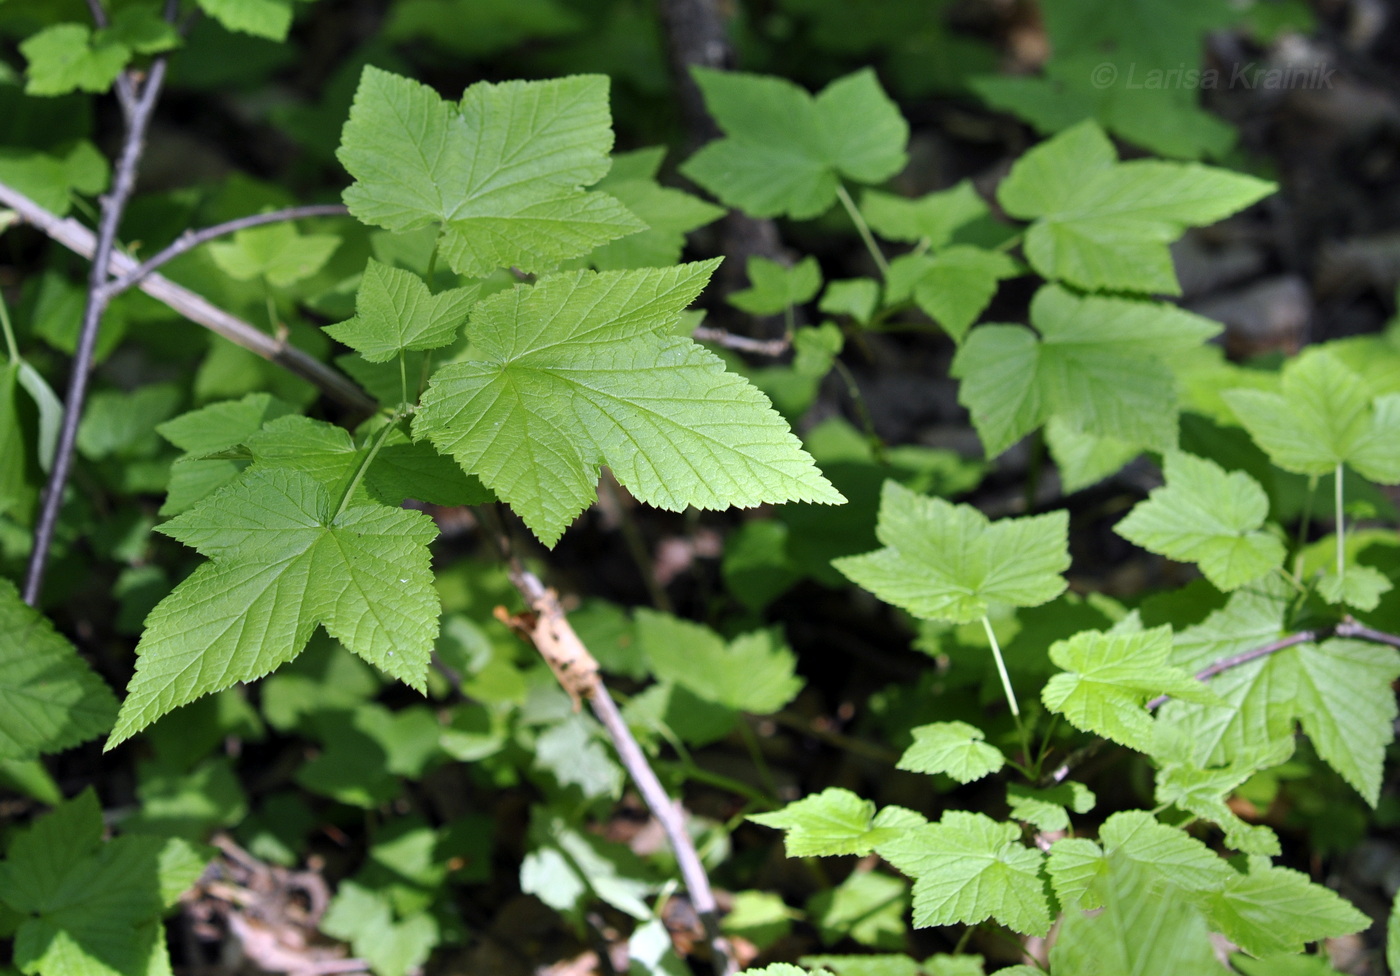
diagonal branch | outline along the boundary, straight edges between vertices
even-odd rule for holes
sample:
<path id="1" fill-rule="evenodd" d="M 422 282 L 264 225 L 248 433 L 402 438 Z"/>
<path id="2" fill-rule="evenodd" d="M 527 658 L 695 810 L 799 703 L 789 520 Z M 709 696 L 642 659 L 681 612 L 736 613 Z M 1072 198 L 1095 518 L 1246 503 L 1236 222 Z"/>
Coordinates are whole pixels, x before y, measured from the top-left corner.
<path id="1" fill-rule="evenodd" d="M 105 286 L 112 297 L 142 282 L 160 267 L 200 245 L 216 238 L 258 226 L 311 217 L 348 215 L 348 208 L 339 204 L 324 204 L 292 207 L 239 218 L 194 231 L 186 231 L 168 246 L 137 266 L 125 272 Z"/>
<path id="2" fill-rule="evenodd" d="M 89 279 L 88 294 L 70 375 L 61 430 L 50 476 L 44 495 L 25 578 L 24 599 L 31 606 L 37 605 L 51 545 L 69 474 L 101 320 L 110 299 L 105 292 L 108 263 L 112 254 L 119 224 L 135 185 L 136 169 L 144 150 L 146 131 L 164 80 L 167 60 L 162 58 L 155 61 L 138 92 L 128 115 L 126 133 L 110 192 L 102 199 L 101 214 Z"/>
<path id="3" fill-rule="evenodd" d="M 730 945 L 720 932 L 717 905 L 704 867 L 684 822 L 682 808 L 666 792 L 629 729 L 585 648 L 569 623 L 554 591 L 546 589 L 536 575 L 525 570 L 516 558 L 508 557 L 509 577 L 539 621 L 530 636 L 571 697 L 587 697 L 593 712 L 610 736 L 620 759 L 668 838 L 693 906 L 705 929 L 717 976 L 730 976 L 737 968 Z"/>
<path id="4" fill-rule="evenodd" d="M 215 306 L 206 299 L 158 274 L 149 273 L 138 283 L 141 290 L 172 308 L 186 318 L 259 356 L 288 370 L 316 386 L 328 397 L 357 413 L 373 413 L 378 404 L 347 377 L 282 339 L 271 335 Z M 15 210 L 23 220 L 76 253 L 91 258 L 95 251 L 95 238 L 90 230 L 71 218 L 60 218 L 0 181 L 0 203 Z M 121 276 L 107 283 L 109 288 L 133 275 L 140 268 L 136 261 L 122 252 L 114 251 L 110 257 L 109 270 Z"/>

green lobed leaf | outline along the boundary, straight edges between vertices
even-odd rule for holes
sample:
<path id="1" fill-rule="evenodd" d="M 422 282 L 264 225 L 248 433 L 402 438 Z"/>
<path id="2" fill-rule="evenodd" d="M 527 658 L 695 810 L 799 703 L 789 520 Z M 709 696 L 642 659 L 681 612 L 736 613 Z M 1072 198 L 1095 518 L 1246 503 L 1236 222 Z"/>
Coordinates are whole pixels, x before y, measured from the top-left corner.
<path id="1" fill-rule="evenodd" d="M 1031 304 L 1031 322 L 1036 331 L 1015 325 L 985 325 L 974 330 L 960 346 L 952 364 L 952 375 L 960 380 L 959 401 L 967 406 L 989 457 L 997 455 L 1054 416 L 1076 429 L 1157 450 L 1174 449 L 1178 436 L 1176 382 L 1164 359 L 1199 344 L 1219 332 L 1219 324 L 1165 304 L 1074 294 L 1054 284 L 1039 289 Z"/>
<path id="2" fill-rule="evenodd" d="M 860 211 L 874 232 L 890 240 L 924 244 L 928 249 L 938 251 L 945 247 L 959 228 L 990 213 L 989 209 L 970 181 L 964 180 L 949 189 L 928 194 L 914 200 L 875 190 L 866 190 L 861 197 Z"/>
<path id="3" fill-rule="evenodd" d="M 1317 582 L 1316 592 L 1331 604 L 1344 604 L 1362 611 L 1373 611 L 1379 604 L 1382 596 L 1393 589 L 1393 583 L 1382 573 L 1373 567 L 1362 565 L 1350 564 L 1345 566 L 1342 575 L 1331 569 L 1323 573 Z"/>
<path id="4" fill-rule="evenodd" d="M 1172 628 L 1165 626 L 1137 633 L 1100 633 L 1086 631 L 1051 645 L 1048 657 L 1066 673 L 1054 675 L 1042 690 L 1042 700 L 1049 710 L 1060 713 L 1076 728 L 1098 734 L 1143 752 L 1151 752 L 1153 741 L 1153 721 L 1145 706 L 1149 700 L 1166 693 L 1185 701 L 1213 703 L 1217 700 L 1209 688 L 1181 669 L 1168 663 L 1172 650 Z"/>
<path id="5" fill-rule="evenodd" d="M 1268 865 L 1267 860 L 1251 859 L 1247 875 L 1233 872 L 1221 890 L 1211 894 L 1205 904 L 1210 924 L 1246 952 L 1258 956 L 1279 952 L 1302 952 L 1306 944 L 1355 933 L 1370 926 L 1372 920 L 1329 889 L 1313 883 L 1301 872 Z"/>
<path id="6" fill-rule="evenodd" d="M 0 863 L 0 900 L 24 915 L 14 938 L 14 963 L 26 974 L 74 973 L 83 976 L 128 976 L 132 973 L 170 972 L 159 918 L 198 877 L 212 852 L 179 839 L 132 835 L 102 843 L 102 809 L 91 788 L 12 835 L 6 860 Z"/>
<path id="7" fill-rule="evenodd" d="M 114 746 L 173 708 L 213 691 L 261 677 L 299 654 L 318 624 L 362 658 L 421 691 L 438 625 L 439 603 L 432 585 L 428 547 L 437 531 L 425 514 L 377 505 L 356 504 L 340 510 L 328 490 L 303 472 L 273 468 L 250 472 L 160 528 L 210 558 L 154 608 L 137 649 L 138 665 L 107 748 Z"/>
<path id="8" fill-rule="evenodd" d="M 611 195 L 583 190 L 606 175 L 613 138 L 606 76 L 584 75 L 539 82 L 478 83 L 466 89 L 459 106 L 446 102 L 428 87 L 370 66 L 363 71 L 337 155 L 356 181 L 343 196 L 352 213 L 363 222 L 400 232 L 436 224 L 441 226 L 440 251 L 456 272 L 477 278 L 511 265 L 529 273 L 543 271 L 646 227 Z"/>
<path id="9" fill-rule="evenodd" d="M 300 234 L 291 222 L 285 221 L 235 232 L 231 241 L 208 244 L 209 254 L 220 269 L 236 280 L 247 281 L 262 278 L 274 287 L 285 287 L 316 274 L 326 263 L 341 244 L 340 236 L 325 234 Z"/>
<path id="10" fill-rule="evenodd" d="M 1086 813 L 1093 809 L 1097 798 L 1089 788 L 1076 781 L 1069 781 L 1054 787 L 1043 789 L 1036 789 L 1017 784 L 1009 784 L 1007 792 L 1007 802 L 1012 818 L 1031 824 L 1041 831 L 1068 831 L 1070 827 L 1069 812 Z"/>
<path id="11" fill-rule="evenodd" d="M 699 698 L 732 709 L 761 715 L 778 711 L 797 695 L 804 683 L 795 676 L 796 657 L 773 631 L 756 631 L 738 637 L 727 643 L 709 627 L 641 608 L 636 613 L 636 639 L 649 660 L 658 679 L 683 686 Z"/>
<path id="12" fill-rule="evenodd" d="M 963 923 L 973 925 L 991 918 L 1024 935 L 1045 935 L 1052 924 L 1040 874 L 1042 852 L 1022 845 L 1017 824 L 997 822 L 982 814 L 948 810 L 938 822 L 903 831 L 896 838 L 878 843 L 878 853 L 901 871 L 914 879 L 914 924 L 919 927 Z"/>
<path id="13" fill-rule="evenodd" d="M 240 32 L 280 42 L 286 39 L 292 20 L 292 0 L 197 0 L 199 7 L 230 31 Z"/>
<path id="14" fill-rule="evenodd" d="M 1028 607 L 1043 604 L 1059 595 L 1067 587 L 1061 575 L 1069 566 L 1067 547 L 1068 520 L 1065 512 L 991 522 L 975 508 L 917 494 L 893 481 L 884 482 L 876 534 L 885 547 L 875 552 L 833 560 L 832 566 L 881 599 L 924 619 L 966 623 L 982 618 L 994 604 Z"/>
<path id="15" fill-rule="evenodd" d="M 387 362 L 403 350 L 423 351 L 450 345 L 456 338 L 481 290 L 476 284 L 432 294 L 424 281 L 413 273 L 386 265 L 372 259 L 367 264 L 356 298 L 356 317 L 326 328 L 329 335 L 360 353 L 363 358 L 372 363 Z"/>
<path id="16" fill-rule="evenodd" d="M 1160 874 L 1117 851 L 1104 858 L 1103 874 L 1098 883 L 1101 906 L 1092 910 L 1068 909 L 1057 939 L 1049 954 L 1052 972 L 1072 976 L 1133 973 L 1137 976 L 1224 976 L 1228 972 L 1215 957 L 1204 917 L 1199 910 Z"/>
<path id="17" fill-rule="evenodd" d="M 785 849 L 789 857 L 830 856 L 846 854 L 867 855 L 879 844 L 900 834 L 923 818 L 897 808 L 887 808 L 877 815 L 875 805 L 847 790 L 832 787 L 789 804 L 780 810 L 768 813 L 749 815 L 747 819 L 755 823 L 785 831 Z"/>
<path id="18" fill-rule="evenodd" d="M 1281 850 L 1278 839 L 1272 829 L 1264 825 L 1246 823 L 1228 805 L 1225 798 L 1261 766 L 1275 765 L 1287 758 L 1291 751 L 1291 744 L 1288 751 L 1280 750 L 1269 757 L 1267 762 L 1203 769 L 1186 764 L 1169 762 L 1164 764 L 1157 775 L 1155 798 L 1159 804 L 1171 804 L 1219 826 L 1223 831 L 1228 845 L 1244 853 L 1265 856 L 1277 856 Z"/>
<path id="19" fill-rule="evenodd" d="M 587 258 L 596 270 L 620 270 L 643 267 L 661 267 L 678 263 L 685 243 L 686 234 L 723 216 L 723 209 L 677 189 L 659 184 L 656 179 L 656 172 L 665 154 L 664 147 L 655 147 L 614 155 L 611 170 L 594 188 L 610 194 L 646 225 L 645 229 L 598 247 Z"/>
<path id="20" fill-rule="evenodd" d="M 60 216 L 67 214 L 72 206 L 74 194 L 95 195 L 106 188 L 109 174 L 107 161 L 91 142 L 80 140 L 66 147 L 66 151 L 49 153 L 7 148 L 0 149 L 0 179 L 32 199 L 36 203 Z M 45 285 L 62 283 L 62 290 L 75 295 L 81 294 L 60 278 L 45 280 Z"/>
<path id="21" fill-rule="evenodd" d="M 836 201 L 840 177 L 864 184 L 881 183 L 905 166 L 908 126 L 894 103 L 885 95 L 873 71 L 868 68 L 835 80 L 815 97 L 786 79 L 696 67 L 691 70 L 709 110 L 726 137 L 707 144 L 681 166 L 681 172 L 724 202 L 755 217 L 789 216 L 800 219 L 819 216 Z"/>
<path id="22" fill-rule="evenodd" d="M 817 893 L 807 902 L 806 911 L 818 928 L 823 944 L 833 945 L 849 938 L 863 945 L 881 949 L 898 949 L 903 947 L 907 930 L 906 916 L 909 906 L 909 886 L 906 880 L 878 872 L 857 870 L 835 887 Z"/>
<path id="23" fill-rule="evenodd" d="M 28 760 L 77 745 L 109 730 L 116 715 L 117 702 L 109 688 L 84 662 L 70 643 L 56 632 L 46 616 L 25 604 L 15 586 L 0 576 L 0 633 L 6 636 L 0 643 L 0 761 Z"/>
<path id="24" fill-rule="evenodd" d="M 780 313 L 792 306 L 804 304 L 814 298 L 821 287 L 822 277 L 816 258 L 809 256 L 790 267 L 760 256 L 749 258 L 747 269 L 750 287 L 730 294 L 726 300 L 740 310 L 756 315 L 770 315 Z"/>
<path id="25" fill-rule="evenodd" d="M 328 935 L 348 941 L 357 956 L 366 960 L 376 976 L 404 976 L 421 967 L 442 937 L 437 921 L 427 912 L 416 912 L 397 919 L 392 902 L 387 893 L 369 889 L 353 880 L 340 885 L 320 924 L 320 928 Z"/>
<path id="26" fill-rule="evenodd" d="M 41 96 L 63 95 L 78 90 L 95 93 L 107 92 L 130 58 L 133 51 L 109 32 L 100 30 L 96 35 L 85 24 L 61 23 L 47 27 L 20 43 L 20 50 L 28 60 L 26 94 Z"/>
<path id="27" fill-rule="evenodd" d="M 739 376 L 725 372 L 719 359 L 687 338 L 667 334 L 683 308 L 698 294 L 715 266 L 714 261 L 669 268 L 597 273 L 581 271 L 545 277 L 532 287 L 519 286 L 478 303 L 467 328 L 474 360 L 445 366 L 435 374 L 414 420 L 414 436 L 428 438 L 511 506 L 543 542 L 553 546 L 569 523 L 594 499 L 601 463 L 640 501 L 675 511 L 690 505 L 707 509 L 788 501 L 843 502 L 762 395 Z"/>
<path id="28" fill-rule="evenodd" d="M 1250 434 L 1277 466 L 1303 475 L 1332 474 L 1338 465 L 1346 464 L 1369 479 L 1382 484 L 1400 484 L 1400 393 L 1373 398 L 1361 377 L 1325 350 L 1310 351 L 1285 365 L 1282 375 L 1282 393 L 1247 389 L 1228 390 L 1222 395 Z"/>
<path id="29" fill-rule="evenodd" d="M 998 189 L 998 200 L 1011 216 L 1034 221 L 1026 232 L 1025 253 L 1033 268 L 1048 279 L 1061 279 L 1082 288 L 1179 295 L 1180 291 L 1167 246 L 1189 227 L 1211 224 L 1262 199 L 1277 188 L 1273 183 L 1213 167 L 1148 160 L 1120 163 L 1111 142 L 1096 122 L 1083 122 L 1036 147 L 1021 157 Z"/>
<path id="30" fill-rule="evenodd" d="M 1137 545 L 1179 561 L 1198 563 L 1204 575 L 1220 590 L 1232 590 L 1280 566 L 1287 552 L 1281 538 L 1262 530 L 1270 506 L 1265 492 L 1253 478 L 1241 471 L 1228 472 L 1210 460 L 1173 451 L 1164 460 L 1165 487 L 1156 489 L 1114 528 L 1117 533 Z"/>
<path id="31" fill-rule="evenodd" d="M 1006 758 L 1000 750 L 984 741 L 985 736 L 982 730 L 963 722 L 954 721 L 928 724 L 914 728 L 911 732 L 914 742 L 902 755 L 897 765 L 899 769 L 930 774 L 944 773 L 961 783 L 968 783 L 1001 770 Z"/>
<path id="32" fill-rule="evenodd" d="M 1018 263 L 1004 254 L 968 245 L 954 245 L 932 255 L 903 255 L 892 261 L 888 278 L 888 300 L 892 302 L 910 297 L 956 341 L 961 342 L 972 325 L 992 300 L 1000 280 L 1018 275 L 1023 271 Z"/>
<path id="33" fill-rule="evenodd" d="M 1089 910 L 1103 907 L 1109 892 L 1104 886 L 1110 867 L 1107 857 L 1113 855 L 1119 863 L 1129 860 L 1142 868 L 1148 877 L 1186 892 L 1206 892 L 1218 889 L 1232 873 L 1227 863 L 1204 844 L 1180 829 L 1160 823 L 1148 811 L 1132 810 L 1112 814 L 1102 826 L 1098 843 L 1081 838 L 1060 839 L 1051 846 L 1046 868 L 1057 896 L 1066 907 Z"/>

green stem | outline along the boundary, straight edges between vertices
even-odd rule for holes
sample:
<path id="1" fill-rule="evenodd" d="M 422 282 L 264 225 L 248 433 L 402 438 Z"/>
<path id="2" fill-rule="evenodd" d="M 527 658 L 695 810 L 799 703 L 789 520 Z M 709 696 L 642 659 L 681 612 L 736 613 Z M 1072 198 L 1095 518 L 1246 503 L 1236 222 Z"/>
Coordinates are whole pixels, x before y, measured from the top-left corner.
<path id="1" fill-rule="evenodd" d="M 837 187 L 838 196 L 849 217 L 853 222 L 867 249 L 871 255 L 883 278 L 887 278 L 889 274 L 889 265 L 880 249 L 863 217 L 848 192 L 842 184 L 838 182 Z"/>
<path id="2" fill-rule="evenodd" d="M 441 237 L 441 232 L 438 233 L 428 260 L 425 278 L 427 284 L 430 292 L 432 291 L 432 285 L 434 277 L 439 253 Z"/>
<path id="3" fill-rule="evenodd" d="M 998 642 L 988 616 L 984 614 L 981 620 L 991 648 L 1004 691 L 1026 759 L 1030 761 L 1030 748 L 1027 730 L 1021 718 L 1019 708 Z"/>
<path id="4" fill-rule="evenodd" d="M 406 410 L 409 405 L 407 390 L 405 351 L 401 348 L 398 353 L 398 361 L 401 383 L 401 399 L 400 410 Z"/>
<path id="5" fill-rule="evenodd" d="M 761 751 L 761 746 L 755 733 L 746 716 L 740 714 L 738 723 L 741 736 L 765 790 L 772 796 L 777 796 L 779 791 L 771 770 Z"/>
<path id="6" fill-rule="evenodd" d="M 1 295 L 0 297 L 0 329 L 3 329 L 6 344 L 10 360 L 16 363 L 21 359 L 16 339 L 6 305 Z"/>
<path id="7" fill-rule="evenodd" d="M 278 334 L 279 329 L 279 325 L 274 298 L 271 288 L 266 279 L 267 278 L 263 278 L 264 292 L 265 302 L 271 331 L 274 335 Z"/>
<path id="8" fill-rule="evenodd" d="M 1023 235 L 1019 233 L 1006 239 L 994 247 L 993 250 L 999 252 L 1005 252 L 1010 250 L 1021 242 Z"/>
<path id="9" fill-rule="evenodd" d="M 1336 558 L 1337 573 L 1339 578 L 1343 578 L 1345 570 L 1345 540 L 1343 463 L 1337 463 L 1334 478 L 1335 482 Z"/>
<path id="10" fill-rule="evenodd" d="M 1275 566 L 1274 569 L 1290 586 L 1302 596 L 1306 597 L 1310 591 L 1301 583 L 1290 573 L 1281 566 Z"/>
<path id="11" fill-rule="evenodd" d="M 345 491 L 332 521 L 339 518 L 347 508 L 368 469 L 386 440 L 389 433 L 396 425 L 401 418 L 400 412 L 396 411 L 380 431 L 375 436 L 374 441 L 368 453 L 358 466 L 352 479 Z"/>
<path id="12" fill-rule="evenodd" d="M 833 360 L 833 368 L 845 383 L 849 397 L 869 443 L 876 461 L 882 465 L 887 464 L 885 446 L 875 430 L 873 419 L 851 371 L 839 357 Z"/>
<path id="13" fill-rule="evenodd" d="M 1302 574 L 1303 556 L 1302 550 L 1307 541 L 1315 498 L 1319 480 L 1317 475 L 1311 475 L 1308 480 L 1308 488 L 1300 520 L 1297 538 L 1295 545 L 1294 576 L 1300 579 Z"/>

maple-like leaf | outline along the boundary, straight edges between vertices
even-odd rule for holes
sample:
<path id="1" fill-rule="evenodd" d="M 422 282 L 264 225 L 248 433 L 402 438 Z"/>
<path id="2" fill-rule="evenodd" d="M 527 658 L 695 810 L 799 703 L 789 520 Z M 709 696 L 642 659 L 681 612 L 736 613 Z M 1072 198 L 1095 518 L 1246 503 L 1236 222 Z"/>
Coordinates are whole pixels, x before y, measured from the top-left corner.
<path id="1" fill-rule="evenodd" d="M 842 502 L 764 396 L 700 345 L 671 333 L 680 313 L 704 287 L 716 261 L 660 269 L 560 273 L 488 298 L 474 308 L 466 333 L 472 342 L 472 360 L 443 366 L 434 376 L 414 420 L 414 436 L 427 437 L 507 502 L 546 545 L 553 545 L 572 520 L 593 500 L 602 463 L 640 500 L 666 509 L 741 507 L 788 501 Z"/>
<path id="2" fill-rule="evenodd" d="M 876 844 L 893 838 L 924 820 L 919 815 L 895 806 L 876 813 L 875 804 L 845 789 L 827 788 L 820 793 L 807 796 L 771 813 L 749 815 L 747 819 L 762 825 L 785 830 L 785 848 L 789 857 L 826 856 L 848 854 L 868 855 Z"/>
<path id="3" fill-rule="evenodd" d="M 929 774 L 944 773 L 961 783 L 968 783 L 1000 770 L 1005 762 L 1005 757 L 999 749 L 984 741 L 985 737 L 983 731 L 962 721 L 932 723 L 912 729 L 914 742 L 901 756 L 896 768 Z"/>
<path id="4" fill-rule="evenodd" d="M 337 509 L 339 500 L 305 472 L 274 468 L 251 471 L 159 529 L 210 558 L 153 609 L 137 649 L 138 663 L 107 748 L 114 746 L 169 711 L 200 696 L 261 677 L 300 654 L 318 623 L 357 655 L 418 689 L 424 686 L 440 608 L 432 583 L 427 544 L 437 535 L 431 520 L 421 513 L 377 505 L 356 504 Z"/>
<path id="5" fill-rule="evenodd" d="M 1061 279 L 1082 288 L 1168 294 L 1180 294 L 1168 246 L 1189 227 L 1211 224 L 1260 200 L 1277 189 L 1275 184 L 1231 171 L 1199 165 L 1147 160 L 1120 163 L 1112 143 L 1096 123 L 1084 121 L 1022 155 L 998 189 L 998 199 L 1010 215 L 1033 222 L 1026 232 L 1025 253 L 1033 268 L 1048 279 Z"/>
<path id="6" fill-rule="evenodd" d="M 885 95 L 873 71 L 867 68 L 834 81 L 815 97 L 791 82 L 780 78 L 694 67 L 693 72 L 709 110 L 727 137 L 705 145 L 681 167 L 681 172 L 727 204 L 759 217 L 785 215 L 800 219 L 818 216 L 836 202 L 840 177 L 866 184 L 878 184 L 896 174 L 905 164 L 908 126 L 895 104 Z"/>
<path id="7" fill-rule="evenodd" d="M 427 86 L 370 66 L 363 71 L 337 155 L 356 181 L 343 195 L 351 213 L 364 222 L 399 232 L 436 224 L 441 228 L 440 250 L 454 270 L 469 276 L 484 276 L 498 268 L 513 266 L 528 272 L 543 272 L 618 238 L 646 227 L 611 195 L 583 190 L 607 174 L 613 137 L 606 76 L 582 75 L 540 82 L 477 83 L 466 90 L 459 105 L 448 103 Z"/>
<path id="8" fill-rule="evenodd" d="M 1069 566 L 1067 547 L 1068 518 L 1065 512 L 991 522 L 973 507 L 917 494 L 894 481 L 884 482 L 876 532 L 885 548 L 871 553 L 834 560 L 833 565 L 854 582 L 884 600 L 921 618 L 967 624 L 984 616 L 992 604 L 1030 607 L 1051 601 L 1067 587 L 1061 575 Z"/>
<path id="9" fill-rule="evenodd" d="M 1027 935 L 1045 935 L 1051 922 L 1040 872 L 1043 854 L 1023 844 L 1016 824 L 995 821 L 983 814 L 960 811 L 946 811 L 939 822 L 916 827 L 877 845 L 878 853 L 906 875 L 914 878 L 914 923 L 918 926 L 974 924 L 993 918 L 1012 929 Z"/>
<path id="10" fill-rule="evenodd" d="M 424 281 L 410 272 L 385 265 L 370 259 L 356 296 L 356 317 L 325 329 L 332 337 L 357 351 L 369 363 L 387 362 L 402 351 L 435 349 L 452 343 L 465 323 L 468 312 L 476 300 L 480 288 L 476 284 L 432 294 Z"/>
<path id="11" fill-rule="evenodd" d="M 1165 487 L 1156 489 L 1114 528 L 1116 532 L 1135 544 L 1173 559 L 1198 563 L 1206 577 L 1221 590 L 1231 590 L 1280 566 L 1287 551 L 1280 537 L 1261 530 L 1268 513 L 1268 498 L 1257 482 L 1244 472 L 1227 472 L 1210 460 L 1174 452 L 1164 459 Z"/>
<path id="12" fill-rule="evenodd" d="M 1079 296 L 1055 284 L 1040 288 L 1032 302 L 1030 315 L 1035 331 L 1019 325 L 983 325 L 970 332 L 953 360 L 952 374 L 962 381 L 958 399 L 968 408 L 989 457 L 1000 454 L 1019 439 L 1054 417 L 1080 430 L 1143 447 L 1166 451 L 1177 446 L 1177 384 L 1166 361 L 1169 356 L 1202 343 L 1220 330 L 1219 324 L 1165 304 L 1095 296 Z"/>

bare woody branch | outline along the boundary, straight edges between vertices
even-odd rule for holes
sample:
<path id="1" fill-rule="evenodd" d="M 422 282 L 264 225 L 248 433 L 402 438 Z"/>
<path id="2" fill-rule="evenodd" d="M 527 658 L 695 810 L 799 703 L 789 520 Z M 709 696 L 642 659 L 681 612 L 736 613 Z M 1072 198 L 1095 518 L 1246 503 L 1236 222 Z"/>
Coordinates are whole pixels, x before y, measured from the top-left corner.
<path id="1" fill-rule="evenodd" d="M 134 91 L 134 101 L 127 115 L 126 133 L 109 193 L 102 199 L 100 221 L 93 249 L 88 293 L 64 402 L 65 408 L 55 456 L 41 505 L 25 579 L 24 599 L 30 606 L 37 606 L 48 557 L 70 471 L 101 320 L 110 300 L 105 291 L 108 263 L 114 249 L 118 227 L 135 185 L 136 170 L 145 147 L 145 135 L 165 77 L 166 61 L 162 58 L 155 62 L 138 90 Z"/>
<path id="2" fill-rule="evenodd" d="M 347 216 L 348 209 L 338 203 L 292 207 L 239 218 L 194 231 L 186 231 L 171 244 L 134 268 L 124 273 L 106 285 L 109 293 L 113 296 L 139 284 L 166 263 L 211 240 L 253 227 L 312 217 Z"/>
<path id="3" fill-rule="evenodd" d="M 158 274 L 149 273 L 138 284 L 142 291 L 161 301 L 186 318 L 263 358 L 285 368 L 316 386 L 327 396 L 356 413 L 369 413 L 378 408 L 376 402 L 345 376 L 282 339 L 271 335 L 215 306 L 199 295 Z M 15 210 L 25 222 L 32 225 L 60 244 L 85 257 L 93 257 L 96 239 L 90 230 L 71 218 L 60 218 L 0 181 L 0 203 Z M 120 276 L 107 284 L 114 286 L 132 276 L 140 268 L 135 260 L 120 252 L 112 252 L 108 269 Z"/>
<path id="4" fill-rule="evenodd" d="M 596 663 L 570 625 L 554 591 L 545 588 L 535 575 L 523 569 L 517 559 L 508 560 L 510 578 L 534 615 L 530 634 L 540 652 L 575 701 L 586 696 L 596 717 L 607 731 L 622 762 L 668 838 L 693 905 L 703 925 L 718 976 L 730 976 L 737 968 L 730 945 L 720 932 L 717 906 L 707 875 L 684 823 L 682 808 L 666 792 L 626 724 L 599 673 Z"/>

